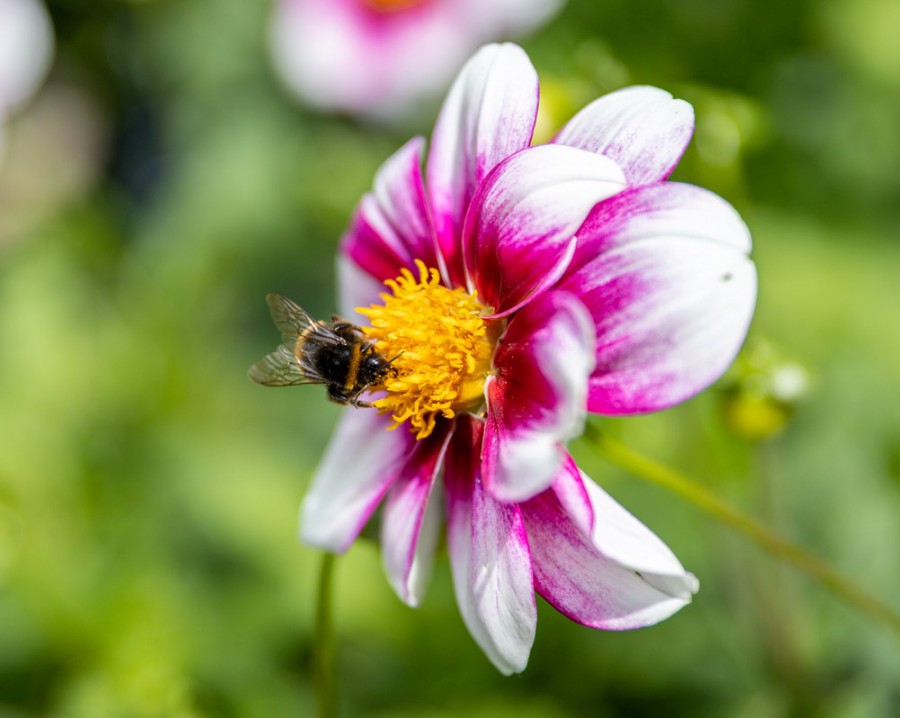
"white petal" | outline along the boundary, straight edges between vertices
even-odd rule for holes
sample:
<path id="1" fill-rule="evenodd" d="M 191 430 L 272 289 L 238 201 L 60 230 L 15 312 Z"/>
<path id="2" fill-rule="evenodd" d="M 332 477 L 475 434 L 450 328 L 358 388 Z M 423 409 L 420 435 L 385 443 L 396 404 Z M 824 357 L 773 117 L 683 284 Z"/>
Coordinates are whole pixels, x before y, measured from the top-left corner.
<path id="1" fill-rule="evenodd" d="M 408 431 L 387 431 L 392 422 L 389 416 L 380 414 L 373 409 L 348 409 L 342 418 L 314 476 L 301 508 L 300 537 L 303 542 L 316 547 L 339 553 L 345 551 L 354 541 L 401 470 L 411 448 L 412 438 Z"/>
<path id="2" fill-rule="evenodd" d="M 521 514 L 517 506 L 497 502 L 483 489 L 478 474 L 478 446 L 480 442 L 480 428 L 475 420 L 462 419 L 446 459 L 445 484 L 447 491 L 448 543 L 455 593 L 462 617 L 470 633 L 494 665 L 504 674 L 520 672 L 526 667 L 536 630 L 537 614 L 534 596 L 529 547 Z"/>
<path id="3" fill-rule="evenodd" d="M 597 255 L 643 239 L 664 236 L 675 236 L 709 241 L 725 245 L 743 254 L 749 254 L 752 244 L 749 230 L 733 206 L 713 192 L 693 185 L 677 182 L 659 182 L 638 187 L 632 187 L 597 205 L 579 230 L 579 247 L 574 264 L 590 261 Z"/>
<path id="4" fill-rule="evenodd" d="M 622 265 L 642 277 L 653 288 L 639 301 L 633 301 L 628 307 L 610 314 L 598 342 L 597 370 L 590 383 L 590 410 L 607 414 L 629 414 L 660 410 L 683 401 L 707 387 L 729 367 L 744 340 L 753 312 L 757 287 L 755 266 L 748 258 L 718 245 L 649 239 L 640 251 L 624 252 L 618 259 Z"/>
<path id="5" fill-rule="evenodd" d="M 571 518 L 553 493 L 548 491 L 522 506 L 532 552 L 536 590 L 553 606 L 573 620 L 590 627 L 608 630 L 627 630 L 651 625 L 665 619 L 688 603 L 699 587 L 696 578 L 685 570 L 665 544 L 648 529 L 586 477 L 582 476 L 594 517 L 593 530 L 586 536 L 579 521 Z"/>
<path id="6" fill-rule="evenodd" d="M 435 490 L 436 474 L 440 469 L 448 438 L 447 432 L 436 432 L 425 439 L 416 442 L 413 452 L 387 496 L 381 518 L 382 561 L 389 581 L 399 597 L 410 606 L 417 606 L 421 600 L 429 577 L 438 538 L 441 516 L 441 491 Z"/>
<path id="7" fill-rule="evenodd" d="M 685 570 L 674 554 L 664 542 L 588 477 L 582 474 L 582 479 L 594 512 L 595 519 L 591 536 L 594 546 L 605 556 L 622 566 L 641 573 L 648 577 L 654 575 L 678 579 L 681 583 L 678 592 L 679 597 L 688 599 L 697 589 L 696 579 Z"/>
<path id="8" fill-rule="evenodd" d="M 464 227 L 463 248 L 466 271 L 470 287 L 477 289 L 481 301 L 493 307 L 495 314 L 510 313 L 559 279 L 572 257 L 576 232 L 596 204 L 614 195 L 624 188 L 625 180 L 620 169 L 608 158 L 574 148 L 557 145 L 542 145 L 522 151 L 503 161 L 482 184 L 469 209 Z"/>
<path id="9" fill-rule="evenodd" d="M 581 433 L 585 415 L 588 380 L 594 365 L 594 327 L 588 311 L 570 294 L 549 291 L 530 303 L 513 318 L 501 342 L 494 360 L 494 372 L 485 386 L 488 408 L 482 460 L 482 472 L 487 489 L 500 501 L 522 501 L 547 488 L 560 468 L 565 454 L 561 444 Z"/>
<path id="10" fill-rule="evenodd" d="M 674 99 L 669 93 L 654 87 L 636 86 L 616 91 L 596 100 L 578 113 L 561 131 L 554 142 L 604 154 L 616 161 L 622 168 L 630 184 L 637 185 L 663 180 L 671 174 L 685 150 L 693 132 L 694 116 L 692 107 L 686 101 Z"/>
<path id="11" fill-rule="evenodd" d="M 575 256 L 558 286 L 578 296 L 594 317 L 597 337 L 597 365 L 590 385 L 589 410 L 606 414 L 632 414 L 663 409 L 693 396 L 719 377 L 731 363 L 746 334 L 756 299 L 756 271 L 747 255 L 751 240 L 745 224 L 729 204 L 710 192 L 690 185 L 668 182 L 632 188 L 597 206 L 580 230 Z"/>
<path id="12" fill-rule="evenodd" d="M 523 50 L 512 44 L 486 45 L 466 63 L 450 90 L 435 125 L 426 167 L 426 175 L 435 228 L 441 248 L 454 281 L 461 280 L 461 258 L 459 254 L 459 241 L 466 210 L 480 183 L 500 161 L 530 144 L 537 112 L 538 96 L 537 74 Z"/>

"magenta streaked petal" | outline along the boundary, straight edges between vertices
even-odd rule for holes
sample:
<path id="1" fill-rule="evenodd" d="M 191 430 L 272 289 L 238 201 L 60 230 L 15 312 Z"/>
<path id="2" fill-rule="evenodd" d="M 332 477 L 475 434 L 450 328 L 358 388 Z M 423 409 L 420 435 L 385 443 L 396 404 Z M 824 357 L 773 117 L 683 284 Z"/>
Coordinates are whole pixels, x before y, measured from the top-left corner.
<path id="1" fill-rule="evenodd" d="M 568 461 L 564 470 L 567 482 L 582 481 L 594 520 L 592 532 L 585 533 L 580 519 L 573 519 L 554 491 L 546 491 L 521 506 L 532 551 L 535 584 L 537 592 L 559 611 L 573 620 L 589 627 L 608 630 L 627 630 L 654 624 L 668 617 L 688 603 L 699 587 L 696 578 L 685 570 L 665 544 L 648 529 L 585 476 L 579 474 L 573 462 Z M 585 507 L 577 510 L 580 517 L 589 509 Z"/>
<path id="2" fill-rule="evenodd" d="M 495 666 L 504 674 L 521 672 L 526 666 L 535 635 L 537 618 L 529 547 L 521 512 L 517 506 L 498 502 L 485 491 L 480 480 L 478 459 L 482 430 L 480 421 L 464 415 L 457 422 L 457 429 L 447 453 L 444 477 L 447 497 L 448 547 L 457 602 L 465 624 L 475 640 Z"/>
<path id="3" fill-rule="evenodd" d="M 348 231 L 342 239 L 341 252 L 378 281 L 395 278 L 402 268 L 415 269 L 414 260 L 420 259 L 431 267 L 437 267 L 436 244 L 432 230 L 421 172 L 421 158 L 425 139 L 417 137 L 408 142 L 386 161 L 376 174 L 373 190 L 362 198 Z"/>
<path id="4" fill-rule="evenodd" d="M 581 472 L 581 478 L 592 506 L 595 519 L 591 539 L 595 548 L 606 557 L 624 567 L 642 574 L 645 579 L 654 584 L 669 585 L 673 582 L 679 586 L 676 592 L 679 597 L 687 599 L 698 590 L 698 581 L 693 575 L 686 571 L 669 547 L 657 536 L 586 475 Z"/>
<path id="5" fill-rule="evenodd" d="M 595 519 L 594 510 L 581 473 L 572 457 L 566 453 L 561 469 L 554 478 L 549 490 L 554 494 L 563 511 L 583 535 L 588 536 L 592 535 Z"/>
<path id="6" fill-rule="evenodd" d="M 477 290 L 481 301 L 494 308 L 496 314 L 510 313 L 556 281 L 571 261 L 576 232 L 594 205 L 620 191 L 626 185 L 621 171 L 609 158 L 574 148 L 557 145 L 543 145 L 524 150 L 503 161 L 482 184 L 470 206 L 464 229 L 463 251 L 469 285 Z"/>
<path id="7" fill-rule="evenodd" d="M 430 436 L 416 443 L 412 454 L 388 493 L 381 516 L 381 535 L 382 561 L 390 583 L 401 599 L 410 606 L 417 606 L 422 598 L 429 577 L 439 533 L 442 502 L 440 492 L 435 490 L 436 476 L 440 469 L 449 436 L 450 422 L 442 422 Z"/>
<path id="8" fill-rule="evenodd" d="M 590 383 L 589 411 L 612 415 L 641 413 L 666 408 L 693 396 L 719 377 L 731 363 L 746 335 L 756 298 L 756 271 L 748 256 L 750 237 L 744 222 L 727 202 L 706 190 L 676 182 L 635 187 L 597 206 L 579 232 L 579 244 L 571 264 L 558 286 L 578 296 L 591 312 L 597 329 L 597 364 Z"/>
<path id="9" fill-rule="evenodd" d="M 382 282 L 389 277 L 395 277 L 399 267 L 404 266 L 406 252 L 384 216 L 374 196 L 369 193 L 362 197 L 352 218 L 346 234 L 341 238 L 340 253 L 353 261 L 368 274 Z"/>
<path id="10" fill-rule="evenodd" d="M 436 234 L 453 283 L 461 284 L 463 276 L 459 240 L 468 206 L 480 183 L 500 161 L 530 144 L 536 118 L 538 101 L 538 77 L 523 49 L 511 44 L 486 45 L 466 63 L 448 94 L 434 128 L 426 168 L 427 182 Z"/>
<path id="11" fill-rule="evenodd" d="M 486 489 L 498 500 L 512 502 L 524 500 L 548 488 L 566 456 L 561 443 L 581 433 L 586 411 L 587 382 L 594 365 L 594 327 L 587 309 L 571 294 L 552 291 L 539 296 L 514 316 L 498 348 L 494 361 L 494 372 L 486 384 L 487 412 L 482 458 L 482 473 Z"/>
<path id="12" fill-rule="evenodd" d="M 373 194 L 389 225 L 403 245 L 408 258 L 420 259 L 430 266 L 435 266 L 436 244 L 431 224 L 422 175 L 422 159 L 425 143 L 424 137 L 415 137 L 409 141 L 384 163 L 377 173 L 374 181 Z"/>
<path id="13" fill-rule="evenodd" d="M 595 260 L 598 255 L 642 239 L 664 236 L 693 237 L 726 245 L 743 254 L 750 254 L 751 238 L 748 228 L 732 206 L 716 194 L 697 186 L 676 182 L 661 182 L 631 188 L 595 206 L 578 232 L 579 244 L 576 254 L 566 274 L 570 274 L 587 262 Z"/>
<path id="14" fill-rule="evenodd" d="M 660 89 L 646 86 L 635 86 L 622 89 L 595 100 L 578 113 L 558 134 L 554 142 L 604 154 L 611 158 L 622 167 L 629 184 L 638 185 L 663 180 L 671 174 L 684 152 L 693 133 L 694 121 L 693 108 L 685 101 L 673 98 L 671 94 Z"/>
<path id="15" fill-rule="evenodd" d="M 392 423 L 390 418 L 370 409 L 348 409 L 342 417 L 317 470 L 301 507 L 300 537 L 303 542 L 315 547 L 338 553 L 344 552 L 356 538 L 399 473 L 412 449 L 413 439 L 408 432 L 386 430 Z"/>

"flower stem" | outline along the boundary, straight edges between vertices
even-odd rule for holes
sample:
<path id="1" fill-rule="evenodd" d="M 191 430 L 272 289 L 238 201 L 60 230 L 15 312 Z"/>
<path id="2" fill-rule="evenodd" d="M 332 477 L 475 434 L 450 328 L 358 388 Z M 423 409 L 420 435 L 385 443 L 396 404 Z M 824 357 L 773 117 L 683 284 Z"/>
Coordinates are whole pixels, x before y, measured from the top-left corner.
<path id="1" fill-rule="evenodd" d="M 334 718 L 337 714 L 337 697 L 334 664 L 335 660 L 335 647 L 332 609 L 333 579 L 335 556 L 329 552 L 323 552 L 319 573 L 313 644 L 313 679 L 319 718 Z"/>
<path id="2" fill-rule="evenodd" d="M 633 475 L 669 490 L 746 536 L 771 554 L 805 573 L 834 594 L 872 618 L 888 626 L 900 637 L 900 615 L 888 605 L 857 586 L 854 582 L 808 551 L 782 537 L 762 523 L 753 518 L 743 514 L 692 479 L 677 471 L 644 456 L 605 434 L 589 424 L 584 435 L 591 439 L 601 455 L 611 463 Z"/>

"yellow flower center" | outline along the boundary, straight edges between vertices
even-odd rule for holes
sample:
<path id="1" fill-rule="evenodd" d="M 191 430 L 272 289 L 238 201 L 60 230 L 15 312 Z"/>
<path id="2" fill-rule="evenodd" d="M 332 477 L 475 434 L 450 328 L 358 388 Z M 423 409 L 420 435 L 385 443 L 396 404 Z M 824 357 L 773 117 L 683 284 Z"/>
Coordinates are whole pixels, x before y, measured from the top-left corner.
<path id="1" fill-rule="evenodd" d="M 393 12 L 408 9 L 417 5 L 421 4 L 426 0 L 364 0 L 364 2 L 377 11 L 382 12 Z"/>
<path id="2" fill-rule="evenodd" d="M 380 294 L 385 303 L 356 310 L 370 319 L 371 326 L 362 328 L 366 335 L 376 341 L 378 352 L 391 361 L 396 371 L 381 386 L 388 394 L 372 403 L 383 413 L 391 413 L 395 428 L 408 421 L 418 440 L 431 435 L 438 415 L 452 419 L 457 412 L 474 408 L 483 402 L 483 386 L 489 370 L 497 332 L 481 318 L 489 310 L 463 289 L 449 289 L 441 284 L 439 272 L 416 260 L 419 271 L 418 279 L 405 268 L 399 278 L 385 282 L 392 294 Z"/>

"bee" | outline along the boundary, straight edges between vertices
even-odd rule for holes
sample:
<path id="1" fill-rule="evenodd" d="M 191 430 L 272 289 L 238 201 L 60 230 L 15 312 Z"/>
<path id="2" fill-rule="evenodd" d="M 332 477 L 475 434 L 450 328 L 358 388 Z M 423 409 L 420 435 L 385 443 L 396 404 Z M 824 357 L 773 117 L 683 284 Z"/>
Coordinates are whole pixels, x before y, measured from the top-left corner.
<path id="1" fill-rule="evenodd" d="M 385 377 L 395 371 L 390 361 L 378 353 L 359 327 L 337 316 L 333 316 L 331 323 L 315 319 L 293 301 L 276 294 L 267 294 L 267 301 L 273 321 L 282 334 L 282 344 L 274 351 L 251 366 L 247 374 L 254 382 L 268 386 L 291 386 L 305 384 L 326 384 L 329 399 L 339 404 L 365 408 L 372 405 L 359 399 L 360 394 L 370 387 L 378 386 Z"/>

